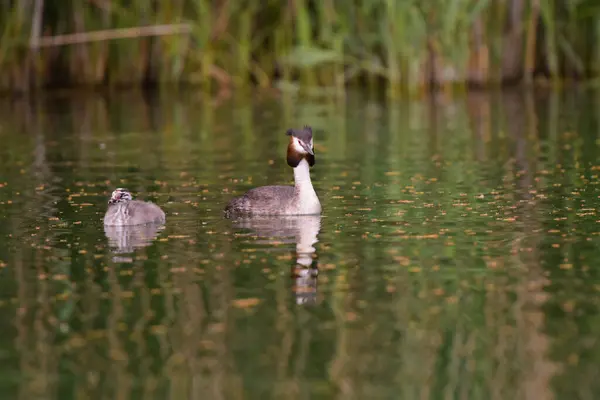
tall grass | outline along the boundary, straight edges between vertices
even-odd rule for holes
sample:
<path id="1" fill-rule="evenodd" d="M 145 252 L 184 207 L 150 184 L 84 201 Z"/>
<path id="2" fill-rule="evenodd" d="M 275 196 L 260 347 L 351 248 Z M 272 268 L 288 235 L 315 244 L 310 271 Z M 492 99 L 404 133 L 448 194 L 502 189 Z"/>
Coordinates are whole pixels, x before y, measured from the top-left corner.
<path id="1" fill-rule="evenodd" d="M 37 87 L 83 85 L 119 86 L 175 83 L 201 83 L 208 88 L 255 84 L 263 86 L 299 84 L 340 89 L 351 83 L 385 84 L 393 95 L 405 90 L 420 91 L 435 86 L 448 89 L 468 85 L 489 86 L 542 77 L 558 82 L 565 78 L 595 78 L 599 72 L 600 7 L 592 0 L 433 0 L 426 2 L 415 0 L 299 0 L 289 1 L 177 0 L 166 2 L 151 2 L 144 0 L 101 0 L 54 2 L 39 0 L 11 0 L 0 5 L 0 91 L 24 91 Z M 187 33 L 157 36 L 141 35 L 133 38 L 33 47 L 38 34 L 43 37 L 136 27 L 182 23 L 189 27 Z"/>

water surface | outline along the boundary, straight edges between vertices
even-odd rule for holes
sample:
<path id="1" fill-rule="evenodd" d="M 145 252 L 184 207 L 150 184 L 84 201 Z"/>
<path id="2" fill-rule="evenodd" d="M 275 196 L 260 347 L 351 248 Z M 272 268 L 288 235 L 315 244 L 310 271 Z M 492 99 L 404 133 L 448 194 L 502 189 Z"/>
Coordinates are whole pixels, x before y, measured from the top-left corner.
<path id="1" fill-rule="evenodd" d="M 191 93 L 145 97 L 131 92 L 104 96 L 47 95 L 33 100 L 2 101 L 0 105 L 0 380 L 3 397 L 27 399 L 153 399 L 347 398 L 374 399 L 591 399 L 600 396 L 599 240 L 598 236 L 600 97 L 597 93 L 534 94 L 511 92 L 391 103 L 356 92 L 344 100 L 255 93 L 218 101 Z M 316 164 L 311 173 L 325 212 L 319 217 L 271 218 L 237 221 L 223 220 L 221 210 L 230 198 L 258 185 L 292 183 L 292 171 L 285 165 L 286 128 L 311 124 L 315 130 Z M 125 229 L 103 228 L 102 220 L 109 194 L 116 187 L 128 187 L 136 197 L 157 202 L 167 213 L 167 225 Z"/>

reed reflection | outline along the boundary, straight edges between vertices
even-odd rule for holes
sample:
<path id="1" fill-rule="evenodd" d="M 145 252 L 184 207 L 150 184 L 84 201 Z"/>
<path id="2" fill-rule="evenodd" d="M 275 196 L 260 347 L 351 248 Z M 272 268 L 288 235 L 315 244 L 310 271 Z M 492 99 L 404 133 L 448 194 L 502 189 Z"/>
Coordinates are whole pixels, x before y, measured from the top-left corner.
<path id="1" fill-rule="evenodd" d="M 318 236 L 321 226 L 321 215 L 315 216 L 289 216 L 245 218 L 233 221 L 233 227 L 241 229 L 248 229 L 257 235 L 255 243 L 264 244 L 296 243 L 296 256 L 295 263 L 292 269 L 292 277 L 294 281 L 293 289 L 296 299 L 296 304 L 317 304 L 317 288 L 318 266 L 314 244 L 318 242 Z"/>

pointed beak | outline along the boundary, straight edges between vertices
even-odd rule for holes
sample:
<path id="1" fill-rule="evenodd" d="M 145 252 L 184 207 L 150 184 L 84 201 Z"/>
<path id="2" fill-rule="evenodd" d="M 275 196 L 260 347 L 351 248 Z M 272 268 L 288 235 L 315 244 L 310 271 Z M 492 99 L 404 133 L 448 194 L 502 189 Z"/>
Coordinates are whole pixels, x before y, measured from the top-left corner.
<path id="1" fill-rule="evenodd" d="M 302 147 L 308 154 L 313 155 L 314 155 L 314 153 L 311 147 L 307 144 L 302 141 L 299 141 Z"/>
<path id="2" fill-rule="evenodd" d="M 119 193 L 112 195 L 108 202 L 109 205 L 117 203 L 121 196 Z"/>

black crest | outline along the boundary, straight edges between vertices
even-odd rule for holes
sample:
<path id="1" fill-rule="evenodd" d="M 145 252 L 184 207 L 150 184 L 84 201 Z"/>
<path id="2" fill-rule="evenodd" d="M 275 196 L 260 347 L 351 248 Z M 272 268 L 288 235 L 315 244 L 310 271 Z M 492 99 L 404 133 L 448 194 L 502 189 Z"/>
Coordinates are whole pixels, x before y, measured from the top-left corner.
<path id="1" fill-rule="evenodd" d="M 311 142 L 313 133 L 312 132 L 312 128 L 309 126 L 304 126 L 304 128 L 302 129 L 289 129 L 286 131 L 286 135 L 295 137 L 306 143 L 310 143 Z"/>

